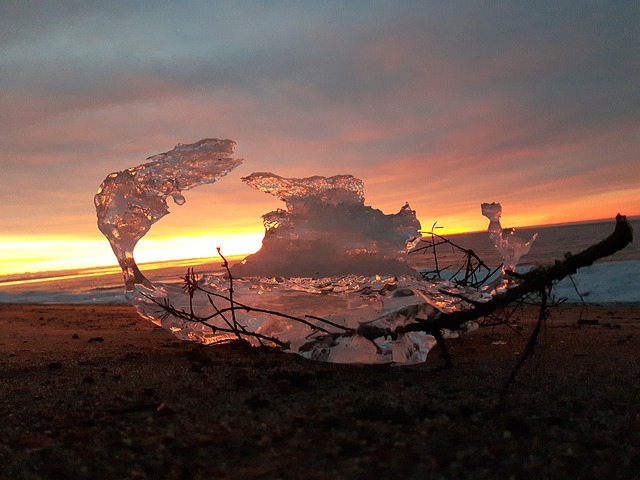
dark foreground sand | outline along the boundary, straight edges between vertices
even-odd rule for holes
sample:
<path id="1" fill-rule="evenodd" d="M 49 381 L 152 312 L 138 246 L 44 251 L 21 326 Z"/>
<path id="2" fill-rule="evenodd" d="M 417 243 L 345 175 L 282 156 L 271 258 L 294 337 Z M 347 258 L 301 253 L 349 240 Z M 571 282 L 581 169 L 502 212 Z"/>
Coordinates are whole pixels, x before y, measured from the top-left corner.
<path id="1" fill-rule="evenodd" d="M 438 350 L 434 350 L 426 364 L 412 367 L 349 366 L 313 363 L 292 355 L 247 350 L 235 345 L 204 347 L 179 341 L 166 332 L 138 318 L 131 308 L 122 306 L 18 305 L 0 304 L 0 479 L 63 478 L 182 478 L 410 479 L 437 478 L 582 478 L 605 479 L 640 478 L 640 310 L 637 306 L 555 307 L 534 356 L 524 365 L 504 404 L 499 402 L 499 391 L 533 327 L 536 312 L 532 308 L 516 314 L 518 328 L 488 327 L 449 343 L 456 367 L 444 371 Z"/>

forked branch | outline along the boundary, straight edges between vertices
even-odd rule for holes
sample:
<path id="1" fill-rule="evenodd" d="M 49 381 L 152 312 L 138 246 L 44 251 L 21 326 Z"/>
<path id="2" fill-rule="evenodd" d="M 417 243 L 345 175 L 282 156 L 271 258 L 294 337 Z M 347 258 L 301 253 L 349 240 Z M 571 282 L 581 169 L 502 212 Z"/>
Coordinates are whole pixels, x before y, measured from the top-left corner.
<path id="1" fill-rule="evenodd" d="M 616 224 L 614 232 L 602 241 L 574 255 L 570 253 L 565 254 L 564 260 L 557 260 L 554 265 L 537 267 L 524 274 L 518 276 L 518 283 L 502 293 L 496 294 L 486 302 L 473 304 L 472 308 L 446 313 L 442 312 L 434 318 L 424 319 L 419 319 L 414 323 L 398 328 L 395 333 L 401 333 L 415 331 L 421 331 L 432 334 L 442 329 L 459 330 L 464 323 L 489 315 L 496 310 L 512 303 L 530 293 L 544 291 L 560 280 L 569 275 L 575 274 L 578 269 L 589 266 L 598 260 L 612 255 L 626 247 L 633 239 L 633 233 L 632 228 L 625 216 L 618 214 L 616 218 Z M 369 338 L 377 338 L 384 335 L 383 331 L 366 325 L 359 333 Z"/>
<path id="2" fill-rule="evenodd" d="M 497 310 L 522 299 L 533 293 L 542 293 L 542 305 L 538 328 L 542 324 L 546 310 L 547 295 L 554 283 L 597 261 L 625 248 L 633 239 L 632 227 L 623 215 L 617 215 L 615 231 L 602 241 L 575 255 L 567 253 L 564 259 L 556 261 L 554 265 L 538 267 L 524 274 L 509 272 L 517 281 L 503 292 L 495 294 L 486 302 L 466 300 L 470 308 L 448 312 L 438 312 L 433 317 L 416 319 L 410 323 L 392 329 L 379 327 L 365 322 L 354 328 L 349 328 L 310 314 L 299 316 L 250 306 L 239 302 L 234 298 L 233 279 L 226 259 L 222 256 L 229 280 L 228 295 L 203 288 L 191 269 L 185 278 L 184 290 L 190 297 L 189 310 L 182 310 L 149 297 L 163 312 L 164 316 L 173 316 L 185 322 L 194 322 L 209 327 L 213 332 L 245 340 L 252 338 L 261 345 L 277 346 L 285 350 L 290 346 L 278 338 L 263 335 L 249 330 L 238 321 L 236 312 L 240 311 L 266 314 L 302 324 L 309 328 L 311 334 L 320 334 L 309 340 L 311 344 L 326 342 L 333 344 L 337 338 L 358 335 L 372 342 L 378 339 L 387 337 L 396 338 L 400 335 L 411 332 L 424 332 L 435 337 L 446 356 L 446 347 L 441 333 L 442 329 L 461 330 L 466 322 L 488 316 Z M 205 295 L 214 312 L 202 318 L 194 312 L 192 300 L 197 291 Z M 406 313 L 405 318 L 414 318 L 416 305 L 406 306 L 406 312 L 396 312 L 401 316 Z M 480 265 L 486 266 L 478 259 Z"/>

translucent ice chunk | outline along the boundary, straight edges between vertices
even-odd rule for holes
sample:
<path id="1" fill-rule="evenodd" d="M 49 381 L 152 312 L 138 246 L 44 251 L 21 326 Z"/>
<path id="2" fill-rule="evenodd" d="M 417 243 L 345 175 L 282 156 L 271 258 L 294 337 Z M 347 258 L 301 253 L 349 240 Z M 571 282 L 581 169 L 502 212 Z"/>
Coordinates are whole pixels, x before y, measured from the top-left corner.
<path id="1" fill-rule="evenodd" d="M 111 173 L 100 186 L 94 199 L 98 220 L 98 228 L 107 237 L 123 271 L 127 291 L 133 290 L 135 284 L 151 285 L 138 268 L 133 257 L 133 251 L 138 241 L 148 232 L 152 225 L 169 212 L 166 198 L 171 196 L 177 205 L 183 205 L 185 200 L 181 192 L 206 183 L 212 183 L 242 163 L 242 159 L 230 158 L 235 149 L 235 142 L 230 140 L 204 139 L 192 144 L 178 144 L 173 150 L 149 157 L 150 162 L 123 171 Z"/>
<path id="2" fill-rule="evenodd" d="M 138 285 L 131 301 L 142 316 L 171 331 L 179 338 L 209 344 L 240 338 L 255 346 L 262 345 L 275 346 L 310 359 L 338 363 L 389 363 L 408 364 L 424 362 L 431 347 L 436 343 L 433 337 L 422 332 L 410 332 L 390 334 L 419 319 L 435 319 L 443 312 L 452 312 L 472 306 L 463 298 L 475 302 L 486 301 L 485 296 L 479 290 L 455 286 L 448 282 L 425 281 L 411 277 L 368 277 L 352 275 L 320 279 L 251 277 L 233 279 L 233 314 L 231 308 L 230 281 L 222 276 L 206 276 L 198 281 L 198 289 L 191 297 L 178 286 L 161 285 L 152 290 Z M 371 340 L 363 333 L 370 326 L 390 333 Z M 170 303 L 171 310 L 163 308 Z"/>
<path id="3" fill-rule="evenodd" d="M 287 209 L 280 209 L 264 214 L 265 235 L 261 250 L 232 269 L 232 274 L 247 276 L 323 277 L 352 274 L 369 275 L 417 275 L 404 261 L 406 242 L 417 235 L 421 225 L 407 203 L 397 214 L 387 215 L 379 210 L 364 205 L 364 186 L 362 181 L 350 175 L 341 175 L 330 177 L 286 178 L 270 173 L 255 173 L 242 179 L 247 184 L 258 190 L 274 195 L 285 202 Z"/>
<path id="4" fill-rule="evenodd" d="M 286 178 L 267 172 L 257 172 L 241 179 L 246 183 L 256 189 L 277 197 L 286 202 L 290 210 L 295 208 L 296 204 L 302 206 L 308 202 L 310 198 L 317 198 L 321 203 L 336 204 L 364 204 L 364 183 L 351 175 L 338 175 L 330 177 L 315 176 L 306 178 Z"/>
<path id="5" fill-rule="evenodd" d="M 95 199 L 99 228 L 109 240 L 124 273 L 127 297 L 141 316 L 171 331 L 179 338 L 206 344 L 241 339 L 253 345 L 275 346 L 311 359 L 345 363 L 392 363 L 407 364 L 423 362 L 436 340 L 424 332 L 405 331 L 404 327 L 420 320 L 436 319 L 444 312 L 460 311 L 487 300 L 486 292 L 445 282 L 421 279 L 403 260 L 406 241 L 416 236 L 420 226 L 414 211 L 406 204 L 393 216 L 364 205 L 364 183 L 349 175 L 287 179 L 268 173 L 253 174 L 243 180 L 253 187 L 277 196 L 285 202 L 287 208 L 264 215 L 265 237 L 261 251 L 232 269 L 232 275 L 208 275 L 198 278 L 191 272 L 186 275 L 183 285 L 152 283 L 140 272 L 133 258 L 135 245 L 156 221 L 168 213 L 167 198 L 172 197 L 177 204 L 184 204 L 183 190 L 216 181 L 243 161 L 231 158 L 235 145 L 231 140 L 208 139 L 189 145 L 179 145 L 172 151 L 152 157 L 143 165 L 109 175 L 101 185 Z"/>
<path id="6" fill-rule="evenodd" d="M 503 266 L 502 271 L 515 271 L 517 263 L 522 256 L 529 252 L 532 244 L 537 237 L 537 232 L 528 240 L 523 239 L 515 235 L 515 228 L 502 228 L 501 224 L 502 206 L 498 203 L 483 203 L 481 206 L 482 214 L 490 220 L 488 231 L 491 239 L 503 258 Z"/>

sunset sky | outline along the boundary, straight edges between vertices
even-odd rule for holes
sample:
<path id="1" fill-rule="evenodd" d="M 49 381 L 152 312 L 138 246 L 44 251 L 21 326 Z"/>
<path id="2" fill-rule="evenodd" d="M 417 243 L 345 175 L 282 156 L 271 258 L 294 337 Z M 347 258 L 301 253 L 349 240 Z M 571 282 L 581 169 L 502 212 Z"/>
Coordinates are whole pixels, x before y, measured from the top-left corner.
<path id="1" fill-rule="evenodd" d="M 186 192 L 187 203 L 156 224 L 135 251 L 138 261 L 213 255 L 217 245 L 230 254 L 257 250 L 263 233 L 261 215 L 284 204 L 243 184 L 239 177 L 266 170 L 289 178 L 350 173 L 365 181 L 367 204 L 393 214 L 408 200 L 426 229 L 436 222 L 447 232 L 486 229 L 487 222 L 480 212 L 481 202 L 502 202 L 504 225 L 527 226 L 640 214 L 640 2 L 604 2 L 284 1 L 0 1 L 0 274 L 113 264 L 116 260 L 96 226 L 93 196 L 107 174 L 143 163 L 148 156 L 205 138 L 230 138 L 238 143 L 236 154 L 246 162 L 217 183 Z"/>

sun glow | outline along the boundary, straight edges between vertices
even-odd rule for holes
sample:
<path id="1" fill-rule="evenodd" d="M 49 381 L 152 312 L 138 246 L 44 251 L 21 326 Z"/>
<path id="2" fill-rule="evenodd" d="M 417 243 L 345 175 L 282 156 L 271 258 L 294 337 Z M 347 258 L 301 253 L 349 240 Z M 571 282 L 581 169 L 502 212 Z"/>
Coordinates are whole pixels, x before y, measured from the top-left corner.
<path id="1" fill-rule="evenodd" d="M 0 239 L 0 275 L 17 275 L 30 272 L 60 271 L 112 265 L 117 266 L 117 261 L 106 240 L 102 238 L 93 239 L 24 237 L 6 237 Z M 250 231 L 205 233 L 169 238 L 142 239 L 136 247 L 135 254 L 137 262 L 141 263 L 198 258 L 208 258 L 217 257 L 216 247 L 221 247 L 221 253 L 226 256 L 233 256 L 253 253 L 260 248 L 263 235 L 263 231 Z"/>
<path id="2" fill-rule="evenodd" d="M 0 275 L 18 276 L 25 273 L 60 271 L 109 266 L 117 267 L 117 261 L 107 241 L 97 233 L 95 238 L 60 237 L 8 236 L 0 238 Z M 261 226 L 253 225 L 250 227 L 219 232 L 201 232 L 176 237 L 154 236 L 152 231 L 140 241 L 135 250 L 135 257 L 138 263 L 160 262 L 165 261 L 217 257 L 216 247 L 220 247 L 222 254 L 229 257 L 251 254 L 260 249 L 264 231 Z M 520 228 L 577 221 L 584 221 L 596 218 L 614 218 L 618 210 L 612 210 L 607 202 L 596 202 L 597 208 L 593 208 L 586 214 L 583 206 L 578 203 L 565 203 L 561 212 L 548 207 L 544 209 L 538 205 L 517 205 L 504 201 L 503 226 Z M 444 236 L 468 232 L 485 231 L 489 222 L 479 215 L 479 211 L 441 217 L 436 220 L 421 218 L 423 236 L 431 231 Z M 618 201 L 620 213 L 630 216 L 638 215 L 637 205 L 623 197 Z"/>
<path id="3" fill-rule="evenodd" d="M 242 232 L 222 232 L 199 234 L 169 238 L 142 238 L 136 247 L 135 258 L 138 263 L 166 260 L 180 260 L 178 259 L 218 257 L 217 248 L 220 247 L 222 255 L 233 256 L 253 253 L 260 249 L 264 231 L 244 231 Z"/>

